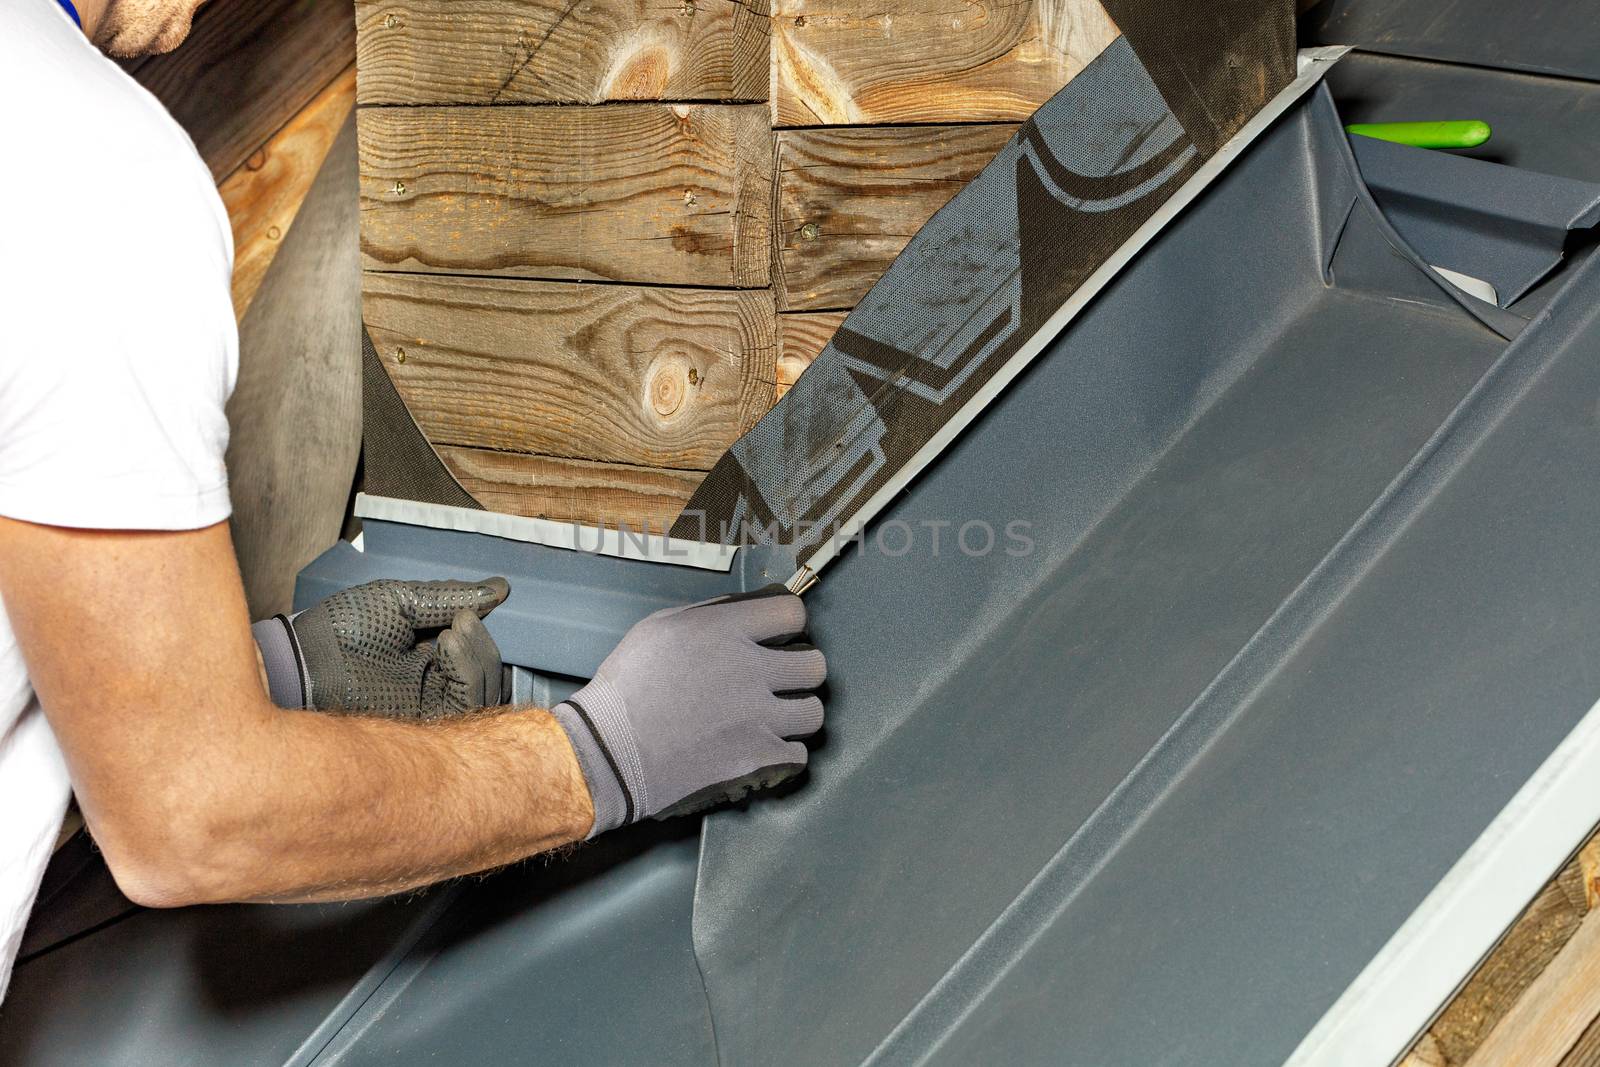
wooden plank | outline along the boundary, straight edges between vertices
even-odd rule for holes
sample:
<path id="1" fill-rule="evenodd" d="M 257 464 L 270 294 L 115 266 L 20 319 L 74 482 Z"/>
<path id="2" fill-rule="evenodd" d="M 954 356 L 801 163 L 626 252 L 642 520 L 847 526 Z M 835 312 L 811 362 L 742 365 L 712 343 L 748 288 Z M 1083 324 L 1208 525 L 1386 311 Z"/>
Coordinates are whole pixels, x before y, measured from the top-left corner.
<path id="1" fill-rule="evenodd" d="M 784 131 L 778 133 L 777 285 L 781 310 L 850 308 L 868 291 L 922 225 L 981 170 L 1010 138 L 1016 126 L 1009 125 Z"/>
<path id="2" fill-rule="evenodd" d="M 653 467 L 707 470 L 772 404 L 775 353 L 771 291 L 696 290 L 375 273 L 366 276 L 364 310 L 367 327 L 397 389 L 430 442 Z"/>
<path id="3" fill-rule="evenodd" d="M 775 126 L 1024 120 L 1117 37 L 1119 32 L 1097 0 L 1030 0 L 1009 4 L 931 4 L 924 0 L 775 0 L 772 13 L 773 67 L 772 115 Z"/>
<path id="4" fill-rule="evenodd" d="M 356 0 L 362 104 L 418 104 L 595 103 L 620 100 L 766 100 L 769 86 L 768 23 L 764 0 L 749 4 L 731 0 L 478 0 Z"/>
<path id="5" fill-rule="evenodd" d="M 1597 1016 L 1577 1042 L 1561 1061 L 1560 1067 L 1600 1067 L 1600 1016 Z"/>
<path id="6" fill-rule="evenodd" d="M 1574 861 L 1544 887 L 1481 966 L 1441 1014 L 1430 1030 L 1447 1063 L 1457 1065 L 1468 1062 L 1494 1027 L 1508 1013 L 1579 928 L 1584 918 L 1578 867 Z"/>
<path id="7" fill-rule="evenodd" d="M 235 253 L 232 292 L 237 319 L 242 320 L 337 135 L 346 122 L 355 101 L 356 76 L 353 64 L 220 185 L 220 192 L 232 224 Z"/>
<path id="8" fill-rule="evenodd" d="M 233 538 L 253 619 L 290 609 L 296 573 L 339 538 L 353 484 L 361 440 L 360 296 L 358 271 L 355 131 L 352 117 L 337 139 L 240 328 L 240 364 L 237 385 L 227 407 L 231 437 L 226 457 L 233 503 Z"/>
<path id="9" fill-rule="evenodd" d="M 669 470 L 505 453 L 447 446 L 438 449 L 442 458 L 464 487 L 489 510 L 577 523 L 614 527 L 624 523 L 631 529 L 664 533 L 703 479 L 703 472 Z"/>
<path id="10" fill-rule="evenodd" d="M 1589 840 L 1580 853 L 1579 862 L 1584 884 L 1587 907 L 1592 910 L 1600 906 L 1600 834 Z"/>
<path id="11" fill-rule="evenodd" d="M 1399 1062 L 1398 1067 L 1449 1067 L 1448 1063 L 1431 1033 L 1424 1033 L 1417 1043 Z"/>
<path id="12" fill-rule="evenodd" d="M 1517 1067 L 1554 1067 L 1576 1044 L 1600 1011 L 1600 913 L 1591 914 L 1506 1016 L 1496 1025 L 1468 1063 L 1474 1067 L 1513 1065 Z"/>
<path id="13" fill-rule="evenodd" d="M 355 60 L 355 27 L 351 0 L 214 0 L 198 10 L 190 37 L 183 46 L 167 54 L 127 62 L 134 76 L 157 96 L 189 134 L 218 181 L 232 173 Z"/>
<path id="14" fill-rule="evenodd" d="M 601 107 L 433 107 L 360 109 L 362 244 L 367 268 L 741 287 L 767 286 L 770 277 L 771 139 L 763 106 L 620 104 Z"/>
<path id="15" fill-rule="evenodd" d="M 778 318 L 779 354 L 777 362 L 776 386 L 774 402 L 782 397 L 811 363 L 817 358 L 847 316 L 847 312 L 782 313 Z"/>

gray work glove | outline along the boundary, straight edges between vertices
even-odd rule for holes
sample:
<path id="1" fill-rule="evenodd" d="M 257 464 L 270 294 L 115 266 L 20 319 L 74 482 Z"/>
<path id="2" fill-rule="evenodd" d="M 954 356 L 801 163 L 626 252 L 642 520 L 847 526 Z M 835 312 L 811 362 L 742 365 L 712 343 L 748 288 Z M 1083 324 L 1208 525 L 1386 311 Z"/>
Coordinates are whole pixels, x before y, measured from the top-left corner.
<path id="1" fill-rule="evenodd" d="M 510 584 L 497 576 L 477 582 L 380 580 L 337 593 L 292 618 L 280 615 L 252 627 L 266 670 L 271 698 L 281 707 L 377 713 L 406 718 L 432 718 L 502 703 L 502 665 L 498 649 L 480 620 L 506 599 Z"/>
<path id="2" fill-rule="evenodd" d="M 807 619 L 801 599 L 776 585 L 765 591 L 659 611 L 634 626 L 600 667 L 592 682 L 552 710 L 570 739 L 594 800 L 595 820 L 589 837 L 647 817 L 663 818 L 701 810 L 776 784 L 806 767 L 807 746 L 792 739 L 815 733 L 823 724 L 823 705 L 814 691 L 825 681 L 826 664 L 822 652 L 800 641 Z"/>

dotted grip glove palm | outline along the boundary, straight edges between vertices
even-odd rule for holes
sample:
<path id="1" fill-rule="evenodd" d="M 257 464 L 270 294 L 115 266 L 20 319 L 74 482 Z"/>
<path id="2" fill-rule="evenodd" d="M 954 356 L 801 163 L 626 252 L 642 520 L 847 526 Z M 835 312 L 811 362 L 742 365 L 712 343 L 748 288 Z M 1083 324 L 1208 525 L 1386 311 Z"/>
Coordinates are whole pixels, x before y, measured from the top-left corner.
<path id="1" fill-rule="evenodd" d="M 823 704 L 814 691 L 826 680 L 824 654 L 802 641 L 807 614 L 800 598 L 775 585 L 768 590 L 656 612 L 633 627 L 600 667 L 591 683 L 552 710 L 570 739 L 593 798 L 595 821 L 589 837 L 647 817 L 664 818 L 701 810 L 775 784 L 804 769 L 809 754 L 805 745 L 792 739 L 815 733 L 823 724 Z"/>
<path id="2" fill-rule="evenodd" d="M 271 697 L 278 706 L 384 714 L 395 717 L 432 718 L 502 703 L 502 665 L 498 649 L 480 620 L 506 599 L 510 584 L 498 576 L 477 582 L 380 580 L 339 592 L 292 618 L 280 615 L 252 627 L 266 670 Z"/>

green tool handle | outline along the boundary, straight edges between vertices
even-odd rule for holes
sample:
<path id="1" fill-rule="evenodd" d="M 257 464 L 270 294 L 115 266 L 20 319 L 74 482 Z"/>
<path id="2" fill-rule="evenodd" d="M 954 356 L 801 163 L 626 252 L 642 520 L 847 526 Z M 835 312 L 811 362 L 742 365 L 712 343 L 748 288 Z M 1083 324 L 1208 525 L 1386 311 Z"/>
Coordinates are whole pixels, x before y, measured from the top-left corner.
<path id="1" fill-rule="evenodd" d="M 1455 149 L 1476 147 L 1488 141 L 1492 133 L 1491 126 L 1480 120 L 1460 120 L 1456 121 L 1430 121 L 1375 123 L 1360 123 L 1347 125 L 1346 130 L 1350 133 L 1421 148 L 1438 149 Z"/>

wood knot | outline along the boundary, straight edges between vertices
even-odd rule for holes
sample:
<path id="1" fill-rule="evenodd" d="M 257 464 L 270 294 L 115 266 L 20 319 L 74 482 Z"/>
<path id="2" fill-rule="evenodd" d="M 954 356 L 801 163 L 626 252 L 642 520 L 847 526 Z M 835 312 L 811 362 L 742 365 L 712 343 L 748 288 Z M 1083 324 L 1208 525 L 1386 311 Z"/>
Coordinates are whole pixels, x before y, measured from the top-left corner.
<path id="1" fill-rule="evenodd" d="M 649 389 L 650 403 L 656 414 L 664 418 L 674 415 L 683 404 L 687 388 L 687 377 L 682 366 L 674 363 L 658 369 L 651 381 Z"/>

